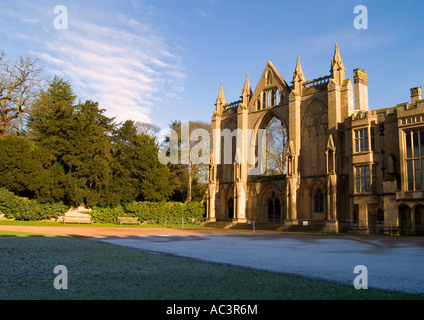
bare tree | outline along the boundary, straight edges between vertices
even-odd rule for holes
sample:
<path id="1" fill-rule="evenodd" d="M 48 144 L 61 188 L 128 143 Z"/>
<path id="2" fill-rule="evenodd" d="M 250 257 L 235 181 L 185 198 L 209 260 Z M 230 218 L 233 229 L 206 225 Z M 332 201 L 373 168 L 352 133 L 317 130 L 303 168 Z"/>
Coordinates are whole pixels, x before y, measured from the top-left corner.
<path id="1" fill-rule="evenodd" d="M 190 156 L 192 148 L 199 141 L 191 141 L 185 147 L 188 154 L 188 164 L 169 164 L 170 170 L 176 173 L 179 186 L 179 190 L 183 194 L 185 194 L 185 202 L 192 202 L 193 193 L 198 196 L 200 190 L 193 190 L 193 182 L 196 189 L 200 189 L 199 186 L 202 185 L 206 186 L 208 165 L 206 164 L 193 164 Z M 179 149 L 179 158 L 181 157 L 182 141 L 182 125 L 181 121 L 173 120 L 169 126 L 170 130 L 177 132 L 179 139 L 178 147 Z M 188 134 L 190 136 L 194 129 L 205 129 L 211 135 L 211 124 L 200 121 L 189 121 Z M 170 138 L 171 137 L 166 137 L 166 143 Z M 203 191 L 201 191 L 201 192 L 203 197 Z"/>
<path id="2" fill-rule="evenodd" d="M 134 123 L 138 134 L 143 134 L 148 136 L 152 138 L 157 138 L 157 136 L 160 131 L 160 127 L 159 127 L 156 125 L 150 123 L 138 121 Z"/>
<path id="3" fill-rule="evenodd" d="M 27 113 L 34 103 L 41 87 L 42 77 L 41 78 L 42 68 L 38 66 L 38 61 L 30 58 L 20 58 L 16 61 L 12 62 L 6 59 L 4 52 L 0 52 L 0 139 L 22 126 L 22 116 Z"/>

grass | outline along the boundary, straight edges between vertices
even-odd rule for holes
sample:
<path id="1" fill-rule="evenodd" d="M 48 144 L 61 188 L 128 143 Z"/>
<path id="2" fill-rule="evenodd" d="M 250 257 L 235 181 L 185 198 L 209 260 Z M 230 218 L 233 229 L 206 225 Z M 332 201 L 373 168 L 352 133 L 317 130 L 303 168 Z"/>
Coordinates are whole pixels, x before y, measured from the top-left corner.
<path id="1" fill-rule="evenodd" d="M 260 271 L 202 262 L 176 257 L 151 253 L 78 238 L 37 236 L 29 234 L 0 231 L 0 300 L 186 300 L 335 300 L 366 299 L 379 300 L 423 299 L 423 297 L 375 290 L 355 290 L 352 286 L 348 286 Z M 52 284 L 56 276 L 53 272 L 56 265 L 63 265 L 67 267 L 68 275 L 68 290 L 56 290 Z"/>
<path id="2" fill-rule="evenodd" d="M 91 227 L 110 227 L 117 228 L 121 227 L 130 228 L 164 228 L 164 225 L 160 224 L 151 224 L 129 225 L 131 224 L 124 225 L 109 223 L 101 223 L 81 224 L 77 224 L 69 223 L 65 224 L 61 222 L 49 221 L 32 221 L 10 220 L 0 220 L 0 225 L 22 225 L 33 226 L 31 225 L 38 226 L 68 226 Z M 202 226 L 200 225 L 184 223 L 184 228 L 202 228 Z M 181 225 L 168 224 L 167 227 L 181 228 Z"/>

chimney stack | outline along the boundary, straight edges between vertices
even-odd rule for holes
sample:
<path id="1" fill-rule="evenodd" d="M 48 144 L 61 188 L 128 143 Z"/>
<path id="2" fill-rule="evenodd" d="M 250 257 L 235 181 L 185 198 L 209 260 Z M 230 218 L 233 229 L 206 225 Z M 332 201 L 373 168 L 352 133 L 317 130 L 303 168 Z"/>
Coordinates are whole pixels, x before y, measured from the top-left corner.
<path id="1" fill-rule="evenodd" d="M 417 102 L 417 101 L 422 99 L 421 87 L 410 88 L 411 94 L 411 103 L 413 103 Z"/>

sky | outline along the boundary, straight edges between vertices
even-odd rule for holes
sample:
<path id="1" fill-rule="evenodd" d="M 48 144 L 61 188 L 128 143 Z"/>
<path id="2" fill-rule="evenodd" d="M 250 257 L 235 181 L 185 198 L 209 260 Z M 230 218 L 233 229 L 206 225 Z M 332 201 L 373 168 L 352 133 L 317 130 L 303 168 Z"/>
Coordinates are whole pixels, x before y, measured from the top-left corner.
<path id="1" fill-rule="evenodd" d="M 387 107 L 410 101 L 410 88 L 424 85 L 423 1 L 341 0 L 305 0 L 301 2 L 280 0 L 62 0 L 0 0 L 0 49 L 12 60 L 21 57 L 34 57 L 44 68 L 46 76 L 51 79 L 56 75 L 70 82 L 78 99 L 98 101 L 108 116 L 115 117 L 117 122 L 131 120 L 153 123 L 165 131 L 173 120 L 210 122 L 221 81 L 227 102 L 239 100 L 247 73 L 254 90 L 268 62 L 272 62 L 287 83 L 291 84 L 298 55 L 307 81 L 329 75 L 336 42 L 346 69 L 346 77 L 353 79 L 353 70 L 360 67 L 368 73 L 370 110 Z M 354 22 L 363 11 L 354 13 L 354 8 L 361 4 L 367 8 L 367 29 L 355 29 Z M 58 5 L 66 7 L 66 17 L 64 11 L 54 11 Z M 57 28 L 67 21 L 67 29 Z"/>

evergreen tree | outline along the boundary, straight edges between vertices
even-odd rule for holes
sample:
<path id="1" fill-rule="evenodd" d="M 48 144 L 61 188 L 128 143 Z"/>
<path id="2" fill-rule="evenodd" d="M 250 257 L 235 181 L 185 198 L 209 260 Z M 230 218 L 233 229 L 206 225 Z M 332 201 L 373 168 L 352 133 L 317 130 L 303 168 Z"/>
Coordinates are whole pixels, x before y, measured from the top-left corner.
<path id="1" fill-rule="evenodd" d="M 32 198 L 36 198 L 43 202 L 52 200 L 50 192 L 51 184 L 48 172 L 43 166 L 43 160 L 44 156 L 38 147 L 26 137 L 14 136 L 8 136 L 0 141 L 0 187 L 3 187 L 21 196 Z"/>
<path id="2" fill-rule="evenodd" d="M 63 159 L 71 148 L 71 143 L 70 139 L 72 128 L 72 120 L 75 110 L 74 102 L 76 98 L 72 90 L 70 83 L 60 78 L 56 77 L 49 84 L 47 90 L 42 90 L 36 103 L 29 114 L 28 121 L 28 136 L 43 150 L 46 157 L 46 161 L 45 165 L 48 169 L 51 182 L 51 195 L 54 200 L 59 201 L 63 201 L 66 193 L 65 187 L 73 182 L 65 180 L 66 169 L 63 164 Z"/>
<path id="3" fill-rule="evenodd" d="M 91 206 L 98 203 L 101 197 L 101 193 L 109 182 L 110 136 L 113 126 L 111 119 L 103 115 L 104 111 L 99 108 L 97 103 L 90 101 L 74 105 L 75 96 L 69 83 L 59 78 L 55 78 L 46 91 L 41 92 L 40 97 L 30 114 L 28 124 L 31 138 L 40 146 L 48 156 L 47 165 L 52 179 L 52 196 L 57 200 L 61 200 L 70 205 L 78 205 L 83 204 Z"/>
<path id="4" fill-rule="evenodd" d="M 74 102 L 76 98 L 69 83 L 60 78 L 56 77 L 49 85 L 48 89 L 41 91 L 37 102 L 29 114 L 28 121 L 29 136 L 42 147 L 46 148 L 50 157 L 50 167 L 60 161 L 70 148 L 70 143 L 69 139 L 71 134 L 72 126 L 72 120 L 75 110 Z"/>
<path id="5" fill-rule="evenodd" d="M 167 166 L 161 164 L 158 159 L 158 147 L 155 141 L 155 138 L 142 133 L 138 133 L 133 121 L 129 120 L 116 130 L 113 138 L 112 153 L 112 159 L 113 181 L 110 186 L 108 192 L 109 198 L 115 201 L 127 202 L 136 200 L 141 201 L 158 201 L 167 200 L 173 192 L 174 186 L 172 182 L 172 176 Z M 117 194 L 121 195 L 118 198 Z"/>
<path id="6" fill-rule="evenodd" d="M 37 192 L 56 201 L 62 201 L 66 204 L 76 206 L 83 204 L 88 206 L 123 203 L 134 201 L 161 201 L 169 199 L 174 190 L 173 176 L 168 167 L 159 162 L 156 138 L 141 131 L 133 121 L 127 121 L 119 126 L 113 123 L 113 119 L 107 117 L 97 103 L 91 101 L 75 104 L 75 96 L 69 82 L 56 77 L 40 95 L 28 118 L 28 134 L 33 144 L 42 156 L 40 159 L 47 184 Z M 26 188 L 24 183 L 20 189 Z"/>
<path id="7" fill-rule="evenodd" d="M 109 169 L 111 141 L 110 134 L 113 128 L 113 119 L 107 117 L 103 114 L 106 110 L 100 109 L 97 102 L 87 101 L 83 104 L 79 104 L 75 107 L 76 111 L 72 118 L 72 124 L 69 139 L 70 145 L 69 149 L 62 159 L 65 175 L 65 179 L 66 193 L 65 197 L 66 201 L 75 205 L 84 204 L 91 206 L 100 202 L 101 194 L 109 183 L 110 175 L 110 169 Z"/>
<path id="8" fill-rule="evenodd" d="M 172 183 L 172 176 L 167 166 L 160 163 L 158 157 L 159 149 L 154 139 L 146 135 L 140 135 L 138 139 L 138 147 L 134 151 L 135 168 L 139 178 L 140 184 L 140 194 L 137 200 L 144 201 L 161 201 L 168 200 L 172 194 L 174 187 Z M 138 157 L 139 161 L 136 160 Z"/>

